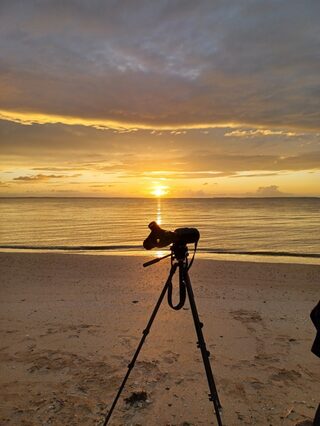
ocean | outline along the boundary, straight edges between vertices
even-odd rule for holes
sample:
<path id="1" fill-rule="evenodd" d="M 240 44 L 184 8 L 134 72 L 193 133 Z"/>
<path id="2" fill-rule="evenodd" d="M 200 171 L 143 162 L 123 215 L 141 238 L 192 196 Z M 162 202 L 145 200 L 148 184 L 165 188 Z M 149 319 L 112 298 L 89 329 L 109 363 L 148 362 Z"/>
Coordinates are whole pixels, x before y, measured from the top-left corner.
<path id="1" fill-rule="evenodd" d="M 53 250 L 108 253 L 112 252 L 145 253 L 141 243 L 149 233 L 148 224 L 155 219 L 164 229 L 173 230 L 179 227 L 196 227 L 200 232 L 199 253 L 219 255 L 254 256 L 291 257 L 294 263 L 295 258 L 315 259 L 320 258 L 320 198 L 230 198 L 208 199 L 92 198 L 0 198 L 0 250 Z"/>

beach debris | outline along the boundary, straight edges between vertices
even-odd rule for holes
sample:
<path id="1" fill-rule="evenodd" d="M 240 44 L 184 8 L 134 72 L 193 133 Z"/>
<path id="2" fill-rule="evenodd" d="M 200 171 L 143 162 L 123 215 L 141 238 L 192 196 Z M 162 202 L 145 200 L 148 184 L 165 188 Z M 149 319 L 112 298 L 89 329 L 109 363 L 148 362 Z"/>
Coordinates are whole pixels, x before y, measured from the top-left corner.
<path id="1" fill-rule="evenodd" d="M 299 417 L 299 415 L 297 411 L 295 409 L 293 405 L 288 408 L 287 409 L 286 413 L 281 415 L 280 416 L 281 419 L 288 419 L 292 421 L 298 421 Z M 306 425 L 303 424 L 305 423 L 302 423 L 301 426 L 303 425 L 304 426 L 308 426 L 308 423 L 306 423 Z M 300 423 L 296 423 L 299 425 L 300 426 Z"/>
<path id="2" fill-rule="evenodd" d="M 130 405 L 136 407 L 142 407 L 144 402 L 147 402 L 148 398 L 147 392 L 143 391 L 140 391 L 136 392 L 132 392 L 132 393 L 129 397 L 125 398 L 125 402 Z"/>
<path id="3" fill-rule="evenodd" d="M 292 412 L 294 411 L 294 407 L 292 407 L 294 406 L 290 407 L 285 415 L 285 418 L 289 417 Z"/>
<path id="4" fill-rule="evenodd" d="M 56 412 L 56 413 L 60 411 L 64 408 L 65 404 L 64 400 L 56 398 L 53 398 L 53 399 L 48 407 L 49 410 L 52 411 Z"/>

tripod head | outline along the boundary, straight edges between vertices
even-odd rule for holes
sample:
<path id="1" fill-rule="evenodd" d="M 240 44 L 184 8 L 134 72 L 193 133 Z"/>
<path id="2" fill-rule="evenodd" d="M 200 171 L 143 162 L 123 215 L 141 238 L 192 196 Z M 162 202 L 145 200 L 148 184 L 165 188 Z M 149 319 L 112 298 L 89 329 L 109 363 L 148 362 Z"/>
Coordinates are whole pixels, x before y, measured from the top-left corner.
<path id="1" fill-rule="evenodd" d="M 161 248 L 165 247 L 171 244 L 175 244 L 177 246 L 183 246 L 192 243 L 197 244 L 200 237 L 199 231 L 195 228 L 178 228 L 174 231 L 167 231 L 161 228 L 157 223 L 153 221 L 148 226 L 151 232 L 147 238 L 143 241 L 143 247 L 148 250 L 152 249 L 156 247 Z"/>

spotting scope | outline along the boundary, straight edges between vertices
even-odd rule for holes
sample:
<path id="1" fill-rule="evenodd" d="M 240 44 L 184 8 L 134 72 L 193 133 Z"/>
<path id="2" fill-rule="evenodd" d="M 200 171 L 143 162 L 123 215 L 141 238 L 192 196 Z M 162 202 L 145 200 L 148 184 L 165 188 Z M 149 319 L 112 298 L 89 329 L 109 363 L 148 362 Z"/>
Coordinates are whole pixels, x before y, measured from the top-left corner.
<path id="1" fill-rule="evenodd" d="M 168 231 L 163 229 L 154 221 L 147 225 L 151 231 L 148 237 L 143 241 L 143 246 L 146 250 L 150 250 L 156 247 L 161 248 L 165 247 L 171 244 L 184 245 L 193 243 L 197 243 L 200 237 L 199 231 L 195 228 L 178 228 L 173 231 Z"/>

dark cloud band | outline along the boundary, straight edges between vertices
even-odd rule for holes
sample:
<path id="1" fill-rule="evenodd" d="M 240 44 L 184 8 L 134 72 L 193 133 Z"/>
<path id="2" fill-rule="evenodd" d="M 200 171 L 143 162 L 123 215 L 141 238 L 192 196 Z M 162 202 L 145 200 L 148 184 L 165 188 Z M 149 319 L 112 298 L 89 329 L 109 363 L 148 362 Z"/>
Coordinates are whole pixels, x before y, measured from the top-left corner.
<path id="1" fill-rule="evenodd" d="M 231 2 L 191 1 L 94 1 L 43 2 L 1 1 L 0 27 L 0 109 L 7 113 L 9 119 L 49 122 L 58 117 L 65 122 L 75 120 L 79 123 L 120 127 L 177 128 L 210 127 L 229 124 L 304 129 L 320 129 L 320 58 L 314 53 L 319 51 L 320 41 L 318 28 L 320 12 L 320 3 L 316 0 L 301 0 L 263 2 L 239 0 Z"/>

